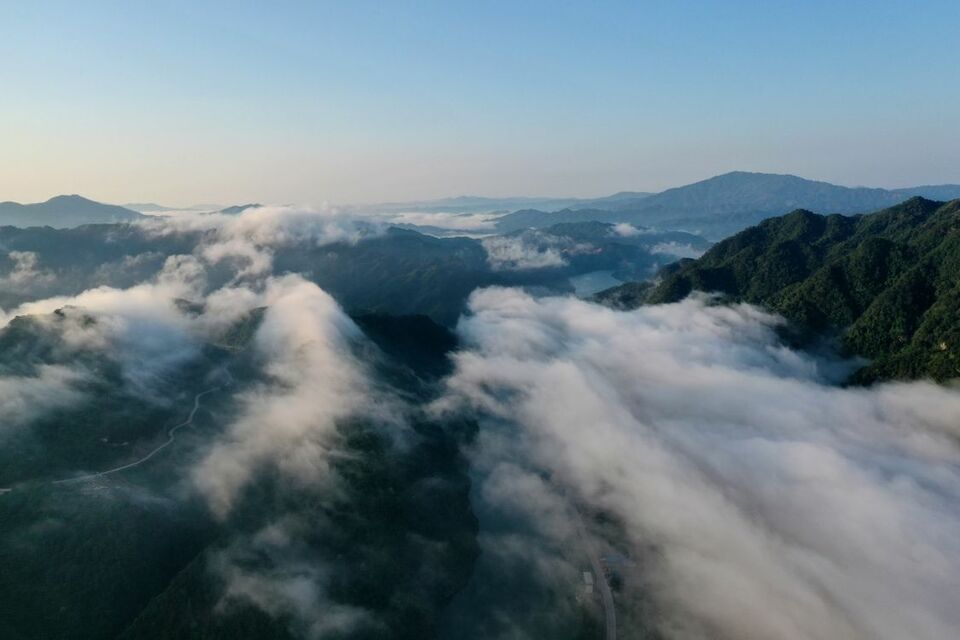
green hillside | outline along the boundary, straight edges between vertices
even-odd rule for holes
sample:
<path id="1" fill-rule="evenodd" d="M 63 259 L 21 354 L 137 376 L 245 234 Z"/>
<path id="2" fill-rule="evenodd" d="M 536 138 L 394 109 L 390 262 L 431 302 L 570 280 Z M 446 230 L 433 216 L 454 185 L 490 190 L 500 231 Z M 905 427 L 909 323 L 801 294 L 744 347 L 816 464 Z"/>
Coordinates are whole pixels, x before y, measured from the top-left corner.
<path id="1" fill-rule="evenodd" d="M 870 358 L 871 363 L 856 374 L 855 381 L 866 382 L 878 379 L 931 377 L 939 381 L 960 376 L 960 199 L 945 204 L 916 197 L 901 204 L 872 214 L 848 217 L 839 215 L 822 216 L 803 210 L 767 220 L 719 243 L 697 261 L 687 261 L 668 273 L 653 291 L 635 296 L 634 304 L 678 301 L 694 290 L 723 292 L 735 300 L 761 304 L 781 314 L 809 334 L 839 333 L 845 352 Z M 600 298 L 619 295 L 615 289 Z"/>

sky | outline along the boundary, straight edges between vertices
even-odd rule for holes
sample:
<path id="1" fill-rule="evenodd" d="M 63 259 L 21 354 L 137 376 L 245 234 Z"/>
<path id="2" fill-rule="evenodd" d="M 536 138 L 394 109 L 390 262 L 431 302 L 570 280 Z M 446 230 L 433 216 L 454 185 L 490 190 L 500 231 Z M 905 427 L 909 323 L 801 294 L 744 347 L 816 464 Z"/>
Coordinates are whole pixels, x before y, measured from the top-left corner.
<path id="1" fill-rule="evenodd" d="M 39 201 L 67 192 L 109 202 L 156 202 L 177 207 L 203 202 L 345 203 L 406 200 L 461 195 L 599 196 L 621 190 L 659 190 L 733 170 L 781 172 L 843 184 L 892 187 L 960 181 L 960 39 L 960 4 L 953 0 L 748 1 L 518 2 L 18 2 L 0 0 L 0 200 Z"/>

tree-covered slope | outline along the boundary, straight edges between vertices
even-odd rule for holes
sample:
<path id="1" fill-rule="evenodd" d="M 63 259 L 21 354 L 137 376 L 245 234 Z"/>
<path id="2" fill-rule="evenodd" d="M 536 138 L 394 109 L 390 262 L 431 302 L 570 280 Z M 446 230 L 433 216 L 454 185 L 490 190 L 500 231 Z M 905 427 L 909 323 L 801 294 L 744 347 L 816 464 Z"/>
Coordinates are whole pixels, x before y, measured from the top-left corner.
<path id="1" fill-rule="evenodd" d="M 802 209 L 764 222 L 717 244 L 697 261 L 687 261 L 663 276 L 662 282 L 649 294 L 637 296 L 635 302 L 669 302 L 681 299 L 694 290 L 722 292 L 736 300 L 762 304 L 779 313 L 799 327 L 818 333 L 840 332 L 846 352 L 870 358 L 871 363 L 856 375 L 859 380 L 930 377 L 943 380 L 960 376 L 960 201 L 941 203 L 917 197 L 874 214 L 847 217 L 839 215 L 821 216 Z"/>
<path id="2" fill-rule="evenodd" d="M 473 434 L 472 423 L 434 419 L 418 407 L 429 402 L 449 365 L 446 355 L 456 347 L 456 335 L 424 316 L 402 317 L 366 314 L 354 318 L 366 336 L 352 344 L 356 357 L 368 365 L 377 386 L 396 400 L 391 410 L 404 413 L 404 427 L 370 418 L 343 418 L 325 446 L 336 450 L 328 470 L 330 483 L 294 483 L 263 467 L 229 519 L 215 519 L 191 484 L 197 464 L 238 412 L 237 393 L 260 393 L 264 362 L 252 347 L 266 310 L 258 307 L 196 349 L 195 356 L 157 376 L 148 395 L 130 388 L 115 350 L 76 346 L 64 337 L 77 324 L 90 330 L 104 321 L 72 307 L 49 314 L 17 317 L 0 330 L 0 383 L 30 383 L 50 367 L 68 367 L 78 373 L 63 393 L 77 391 L 77 400 L 14 422 L 7 402 L 0 440 L 0 639 L 217 638 L 243 639 L 315 637 L 302 619 L 319 620 L 336 610 L 344 624 L 323 637 L 434 638 L 441 609 L 467 582 L 477 553 L 477 524 L 469 502 L 470 481 L 461 447 Z M 314 604 L 298 617 L 235 588 L 252 580 L 257 594 L 276 585 L 308 599 L 316 595 L 308 582 L 324 585 L 322 608 Z M 143 458 L 189 415 L 191 422 L 165 450 L 142 464 L 97 479 L 86 476 Z M 298 540 L 279 554 L 263 549 L 256 531 L 290 528 Z M 195 414 L 188 412 L 198 390 L 222 384 L 203 400 Z M 204 304 L 178 299 L 177 306 L 186 314 L 201 313 Z M 140 371 L 150 363 L 140 358 L 132 366 Z"/>

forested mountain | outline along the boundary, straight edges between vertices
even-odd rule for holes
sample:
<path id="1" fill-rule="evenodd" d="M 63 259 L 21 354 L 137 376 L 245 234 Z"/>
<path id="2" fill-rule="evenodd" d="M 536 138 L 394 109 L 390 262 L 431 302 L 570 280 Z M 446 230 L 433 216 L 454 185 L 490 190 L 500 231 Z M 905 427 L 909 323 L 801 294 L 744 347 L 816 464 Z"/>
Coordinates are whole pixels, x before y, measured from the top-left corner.
<path id="1" fill-rule="evenodd" d="M 586 223 L 477 239 L 461 237 L 437 238 L 410 230 L 391 227 L 357 241 L 340 241 L 321 244 L 309 239 L 286 242 L 271 258 L 278 272 L 304 273 L 350 311 L 398 314 L 424 314 L 448 326 L 456 322 L 471 291 L 484 285 L 533 286 L 561 293 L 573 291 L 569 277 L 597 270 L 613 271 L 621 281 L 642 278 L 688 251 L 701 252 L 710 245 L 701 237 L 678 232 L 651 233 L 632 228 L 619 232 L 610 224 Z M 168 255 L 199 253 L 215 232 L 189 229 L 159 233 L 139 224 L 85 225 L 70 229 L 0 227 L 0 244 L 7 254 L 0 254 L 0 308 L 10 309 L 37 296 L 72 295 L 97 286 L 129 287 L 160 272 Z M 227 260 L 210 267 L 207 276 L 211 287 L 225 284 L 234 274 Z"/>
<path id="2" fill-rule="evenodd" d="M 0 202 L 0 226 L 8 225 L 21 227 L 44 226 L 67 228 L 87 224 L 134 221 L 146 218 L 136 211 L 119 206 L 100 203 L 75 195 L 64 195 L 54 197 L 42 203 L 24 204 L 13 202 Z"/>
<path id="3" fill-rule="evenodd" d="M 97 332 L 98 319 L 71 308 L 45 315 L 18 317 L 0 331 L 0 376 L 20 375 L 36 381 L 49 379 L 54 371 L 73 371 L 59 405 L 24 429 L 5 428 L 0 456 L 0 488 L 0 518 L 0 593 L 3 597 L 0 633 L 3 638 L 296 638 L 288 616 L 269 613 L 231 593 L 226 585 L 235 576 L 219 570 L 226 558 L 296 586 L 299 574 L 320 566 L 336 577 L 325 606 L 345 611 L 361 611 L 378 622 L 362 637 L 417 638 L 433 636 L 438 610 L 467 580 L 476 552 L 476 523 L 468 502 L 464 460 L 458 451 L 459 427 L 442 425 L 401 404 L 411 424 L 402 447 L 396 446 L 388 426 L 364 419 L 343 420 L 325 445 L 341 452 L 328 471 L 337 483 L 336 499 L 328 498 L 314 486 L 293 486 L 258 468 L 258 485 L 244 496 L 233 518 L 217 521 L 192 499 L 183 498 L 180 482 L 237 410 L 229 395 L 262 387 L 269 374 L 249 346 L 265 311 L 260 308 L 211 343 L 198 345 L 184 361 L 150 379 L 150 394 L 130 384 L 119 355 L 72 343 L 64 338 L 66 326 Z M 358 316 L 356 320 L 369 337 L 357 337 L 356 354 L 376 370 L 379 384 L 409 399 L 425 400 L 438 376 L 447 372 L 446 354 L 457 344 L 454 336 L 425 317 Z M 68 479 L 144 459 L 185 416 L 198 391 L 211 389 L 190 428 L 177 434 L 176 446 L 142 466 L 133 466 L 121 475 L 72 482 Z M 250 533 L 273 522 L 305 527 L 305 542 L 282 556 L 268 557 Z M 203 305 L 183 303 L 197 314 Z"/>
<path id="4" fill-rule="evenodd" d="M 627 433 L 653 416 L 659 434 L 702 425 L 706 440 L 691 439 L 691 451 L 715 454 L 718 414 L 739 443 L 766 428 L 753 407 L 813 412 L 796 433 L 863 422 L 888 396 L 863 406 L 865 394 L 899 393 L 910 385 L 843 390 L 821 370 L 846 372 L 829 350 L 791 349 L 839 337 L 848 355 L 870 358 L 855 381 L 931 376 L 940 380 L 957 377 L 960 304 L 960 200 L 948 203 L 916 198 L 871 215 L 823 216 L 803 210 L 768 220 L 714 246 L 698 234 L 580 219 L 482 237 L 440 237 L 335 214 L 265 206 L 72 228 L 0 227 L 0 407 L 5 411 L 0 444 L 0 638 L 39 638 L 383 638 L 598 637 L 607 611 L 617 613 L 618 637 L 655 637 L 663 607 L 647 577 L 665 548 L 651 548 L 646 530 L 674 505 L 671 497 L 635 534 L 618 501 L 604 502 L 622 470 L 657 467 L 632 463 L 659 444 L 608 448 L 585 476 L 564 478 L 564 468 L 596 443 L 630 443 L 632 438 L 595 437 L 581 426 L 623 423 Z M 672 303 L 698 289 L 765 306 L 791 320 L 781 337 L 773 320 L 751 308 L 738 313 L 702 298 L 618 314 L 582 299 L 603 285 L 633 279 L 597 299 L 621 310 L 649 301 Z M 528 460 L 527 408 L 535 425 L 563 424 L 560 459 L 552 445 Z M 909 387 L 925 401 L 949 390 L 923 383 Z M 614 603 L 604 605 L 591 589 L 609 585 Z M 655 474 L 630 478 L 627 489 L 658 481 Z M 741 464 L 750 451 L 735 450 L 733 469 L 765 467 Z M 621 393 L 628 400 L 614 414 L 606 411 Z M 764 486 L 762 470 L 748 488 Z"/>
<path id="5" fill-rule="evenodd" d="M 930 377 L 942 380 L 960 376 L 960 200 L 944 203 L 916 197 L 901 204 L 872 214 L 852 216 L 832 215 L 824 216 L 801 210 L 767 220 L 717 244 L 697 261 L 687 261 L 662 273 L 663 280 L 655 289 L 616 289 L 603 293 L 599 298 L 622 305 L 678 301 L 694 290 L 726 293 L 730 299 L 762 304 L 790 320 L 795 326 L 817 334 L 839 332 L 846 353 L 870 358 L 871 363 L 855 375 L 857 380 Z"/>

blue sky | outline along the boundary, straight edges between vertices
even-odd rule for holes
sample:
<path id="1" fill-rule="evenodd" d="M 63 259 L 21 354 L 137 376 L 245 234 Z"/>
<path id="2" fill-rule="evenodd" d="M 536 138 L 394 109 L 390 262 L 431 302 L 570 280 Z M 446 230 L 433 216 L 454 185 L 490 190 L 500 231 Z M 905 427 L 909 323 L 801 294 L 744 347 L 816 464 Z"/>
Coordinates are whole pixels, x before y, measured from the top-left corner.
<path id="1" fill-rule="evenodd" d="M 33 201 L 69 191 L 108 201 L 153 200 L 182 206 L 196 201 L 357 202 L 457 195 L 598 195 L 624 189 L 657 190 L 734 169 L 785 172 L 846 184 L 897 186 L 960 181 L 960 2 L 950 1 L 647 2 L 114 2 L 0 2 L 0 198 Z"/>

